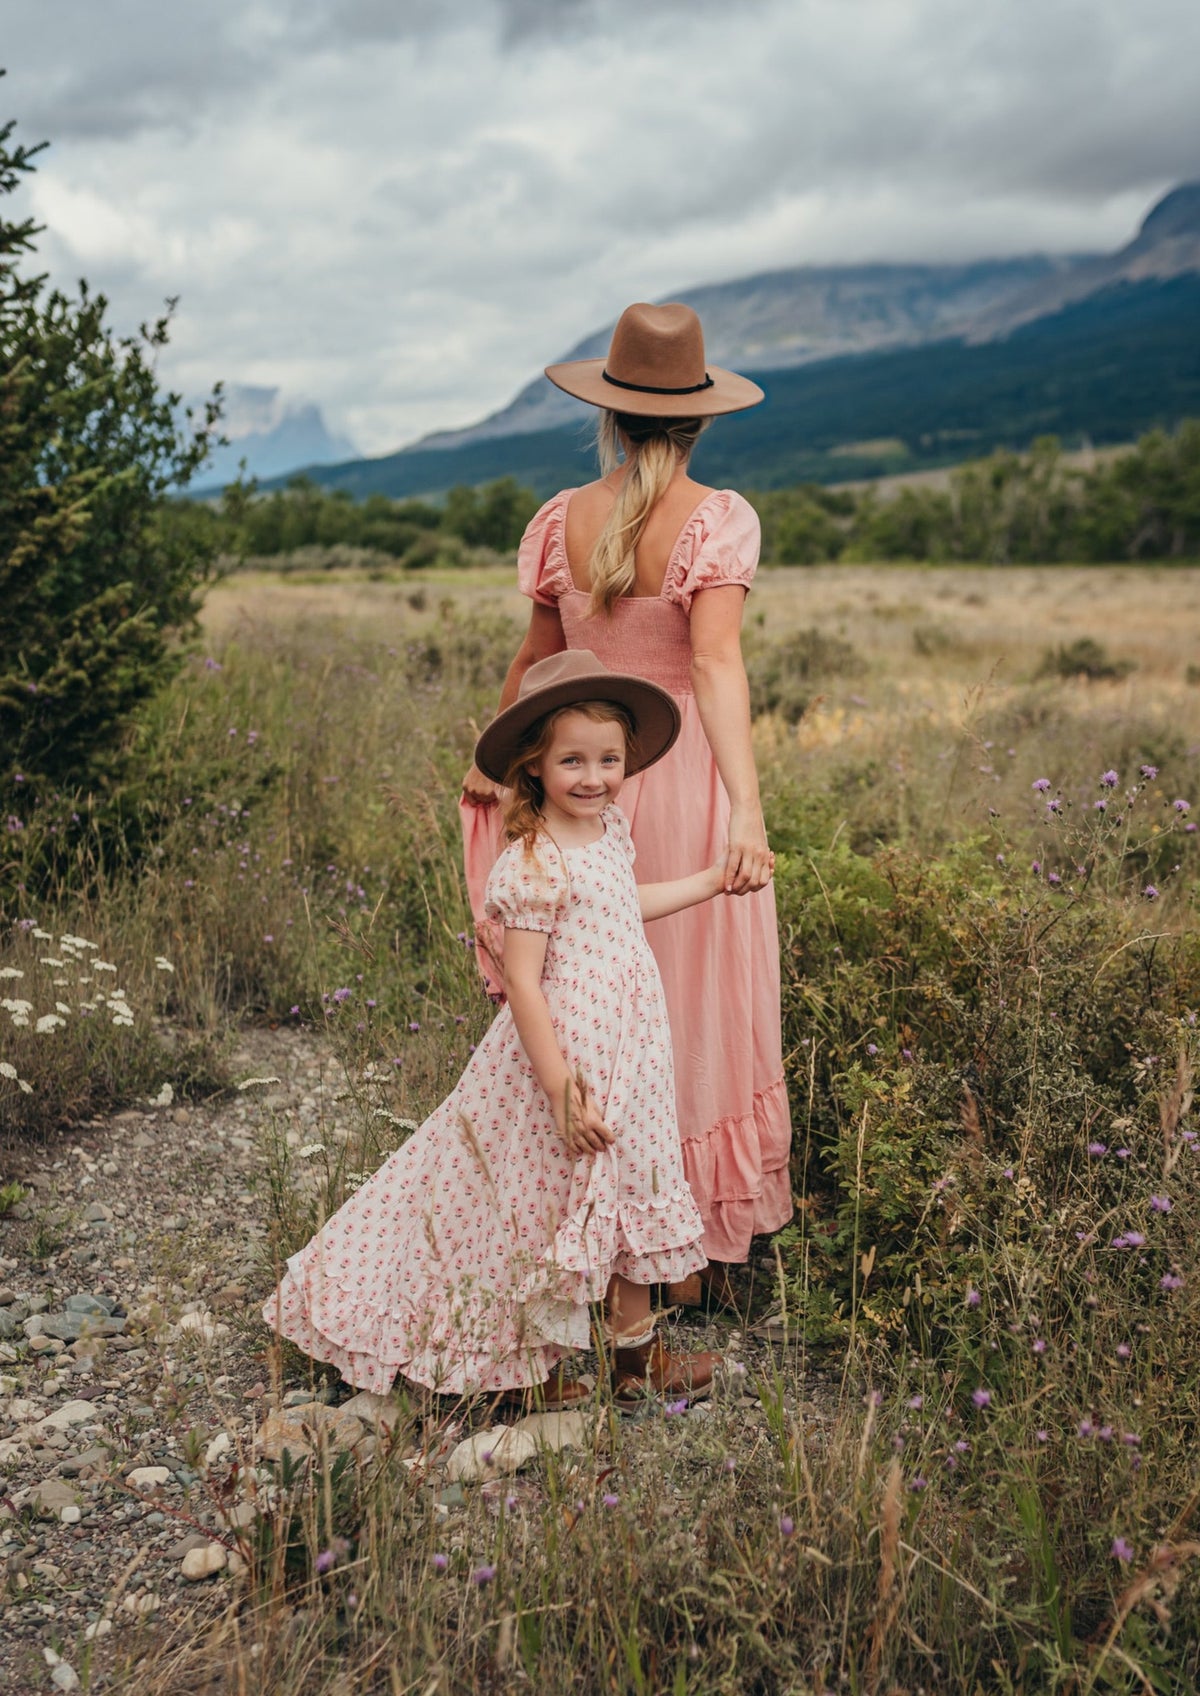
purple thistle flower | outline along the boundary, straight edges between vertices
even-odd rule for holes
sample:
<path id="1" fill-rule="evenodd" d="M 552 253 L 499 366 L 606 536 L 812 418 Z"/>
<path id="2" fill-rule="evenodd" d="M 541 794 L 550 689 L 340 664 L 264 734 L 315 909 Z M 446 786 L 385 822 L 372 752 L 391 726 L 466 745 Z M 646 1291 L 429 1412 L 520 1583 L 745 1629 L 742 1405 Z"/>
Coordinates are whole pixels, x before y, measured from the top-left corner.
<path id="1" fill-rule="evenodd" d="M 1046 1350 L 1047 1345 L 1044 1339 L 1036 1338 L 1033 1342 L 1032 1349 L 1035 1354 L 1043 1354 Z"/>
<path id="2" fill-rule="evenodd" d="M 337 989 L 333 992 L 332 999 L 334 1002 L 340 1004 L 345 1002 L 351 996 L 352 992 L 349 988 L 342 987 Z"/>
<path id="3" fill-rule="evenodd" d="M 1042 869 L 1041 861 L 1035 860 L 1031 864 L 1031 872 L 1036 875 L 1040 874 Z"/>
<path id="4" fill-rule="evenodd" d="M 1144 1246 L 1146 1239 L 1143 1233 L 1135 1231 L 1128 1231 L 1125 1236 L 1125 1240 L 1128 1247 L 1133 1248 L 1138 1248 Z"/>
<path id="5" fill-rule="evenodd" d="M 1095 1427 L 1090 1419 L 1086 1418 L 1079 1422 L 1077 1429 L 1077 1435 L 1080 1439 L 1085 1440 L 1091 1438 L 1095 1432 Z"/>
<path id="6" fill-rule="evenodd" d="M 1059 798 L 1054 797 L 1046 802 L 1048 812 L 1055 814 L 1061 813 L 1062 808 L 1062 803 Z"/>
<path id="7" fill-rule="evenodd" d="M 1041 777 L 1033 781 L 1031 787 L 1035 792 L 1044 793 L 1051 788 L 1051 783 L 1049 779 L 1045 777 Z"/>
<path id="8" fill-rule="evenodd" d="M 410 1032 L 419 1032 L 420 1028 L 420 1025 L 418 1021 L 412 1020 L 414 1021 L 409 1021 L 408 1028 Z"/>
<path id="9" fill-rule="evenodd" d="M 1139 768 L 1143 779 L 1152 780 L 1158 776 L 1158 768 L 1151 764 L 1144 764 Z"/>
<path id="10" fill-rule="evenodd" d="M 1111 1556 L 1124 1564 L 1133 1560 L 1134 1550 L 1131 1544 L 1121 1536 L 1113 1539 L 1111 1547 Z"/>
<path id="11" fill-rule="evenodd" d="M 866 1045 L 866 1053 L 870 1056 L 875 1056 L 878 1052 L 878 1046 L 872 1042 Z"/>
<path id="12" fill-rule="evenodd" d="M 779 1529 L 782 1536 L 786 1538 L 793 1535 L 795 1528 L 792 1518 L 784 1513 L 779 1520 Z"/>
<path id="13" fill-rule="evenodd" d="M 1106 1154 L 1108 1150 L 1107 1144 L 1097 1141 L 1092 1141 L 1087 1146 L 1087 1152 L 1089 1156 L 1096 1158 L 1100 1157 Z"/>
<path id="14" fill-rule="evenodd" d="M 1115 1154 L 1118 1159 L 1124 1160 L 1128 1160 L 1131 1156 L 1132 1151 L 1127 1147 L 1124 1146 L 1115 1150 Z"/>
<path id="15" fill-rule="evenodd" d="M 438 1552 L 432 1556 L 432 1563 L 434 1570 L 440 1573 L 445 1572 L 449 1564 L 449 1559 L 446 1554 Z"/>
<path id="16" fill-rule="evenodd" d="M 1051 871 L 1048 875 L 1047 880 L 1048 884 L 1053 887 L 1058 887 L 1061 883 L 1061 876 L 1057 872 Z"/>
<path id="17" fill-rule="evenodd" d="M 1046 1443 L 1049 1439 L 1049 1434 L 1047 1430 L 1043 1428 L 1039 1428 L 1035 1433 L 1035 1440 L 1040 1443 Z"/>
<path id="18" fill-rule="evenodd" d="M 982 1388 L 978 1388 L 972 1392 L 972 1400 L 976 1408 L 983 1410 L 991 1405 L 991 1393 L 987 1390 Z"/>
<path id="19" fill-rule="evenodd" d="M 318 1574 L 324 1574 L 331 1570 L 335 1563 L 335 1553 L 330 1549 L 324 1549 L 316 1556 L 315 1569 Z"/>
<path id="20" fill-rule="evenodd" d="M 1190 834 L 1195 833 L 1200 827 L 1194 822 L 1188 822 L 1185 826 L 1185 832 Z"/>
<path id="21" fill-rule="evenodd" d="M 1118 1358 L 1122 1360 L 1126 1360 L 1130 1358 L 1132 1352 L 1129 1343 L 1121 1342 L 1116 1347 L 1115 1352 Z"/>
<path id="22" fill-rule="evenodd" d="M 919 1410 L 923 1408 L 924 1404 L 924 1398 L 922 1394 L 918 1393 L 908 1399 L 907 1405 L 910 1409 Z"/>
<path id="23" fill-rule="evenodd" d="M 686 1398 L 682 1398 L 676 1401 L 667 1403 L 664 1409 L 665 1415 L 669 1417 L 685 1414 L 687 1410 L 688 1403 Z"/>
<path id="24" fill-rule="evenodd" d="M 1145 899 L 1152 901 L 1158 898 L 1159 894 L 1158 888 L 1151 884 L 1147 884 L 1142 892 Z"/>
<path id="25" fill-rule="evenodd" d="M 610 1493 L 605 1493 L 602 1498 L 602 1503 L 605 1507 L 610 1508 L 617 1506 L 619 1502 L 619 1498 L 616 1494 Z"/>
<path id="26" fill-rule="evenodd" d="M 1093 809 L 1102 812 L 1107 810 L 1107 800 L 1103 798 L 1096 800 L 1093 804 Z"/>
<path id="27" fill-rule="evenodd" d="M 965 1454 L 970 1452 L 970 1442 L 964 1438 L 958 1438 L 953 1445 L 953 1449 L 956 1454 Z"/>
<path id="28" fill-rule="evenodd" d="M 479 1588 L 494 1579 L 497 1569 L 494 1564 L 485 1564 L 475 1568 L 471 1575 L 471 1582 Z"/>
<path id="29" fill-rule="evenodd" d="M 1116 787 L 1119 781 L 1118 773 L 1111 769 L 1103 773 L 1099 781 L 1104 787 L 1111 788 Z"/>
<path id="30" fill-rule="evenodd" d="M 1182 799 L 1176 799 L 1173 804 L 1173 808 L 1175 812 L 1181 815 L 1186 815 L 1190 810 L 1190 803 Z"/>
<path id="31" fill-rule="evenodd" d="M 928 1480 L 922 1476 L 917 1476 L 910 1480 L 909 1487 L 910 1491 L 919 1492 L 927 1488 Z"/>
<path id="32" fill-rule="evenodd" d="M 979 1291 L 973 1287 L 969 1287 L 966 1296 L 966 1305 L 970 1308 L 976 1308 L 980 1305 L 981 1299 Z"/>
<path id="33" fill-rule="evenodd" d="M 1113 1427 L 1107 1424 L 1100 1427 L 1096 1434 L 1099 1441 L 1106 1442 L 1111 1442 L 1114 1435 Z"/>
<path id="34" fill-rule="evenodd" d="M 1152 1194 L 1149 1199 L 1149 1204 L 1151 1211 L 1162 1213 L 1169 1213 L 1172 1209 L 1173 1204 L 1168 1196 L 1160 1194 Z"/>
<path id="35" fill-rule="evenodd" d="M 1141 1438 L 1139 1434 L 1132 1432 L 1123 1432 L 1121 1440 L 1125 1446 L 1136 1447 L 1140 1446 Z"/>
<path id="36" fill-rule="evenodd" d="M 1169 1291 L 1173 1291 L 1183 1287 L 1184 1281 L 1182 1277 L 1173 1273 L 1166 1273 L 1160 1279 L 1160 1288 Z"/>

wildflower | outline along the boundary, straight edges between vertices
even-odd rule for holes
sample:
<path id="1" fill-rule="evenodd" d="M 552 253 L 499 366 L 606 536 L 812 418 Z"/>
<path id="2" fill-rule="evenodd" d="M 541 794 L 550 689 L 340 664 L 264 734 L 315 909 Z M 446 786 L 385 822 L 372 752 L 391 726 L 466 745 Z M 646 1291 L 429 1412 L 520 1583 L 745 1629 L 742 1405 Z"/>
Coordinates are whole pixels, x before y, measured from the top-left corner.
<path id="1" fill-rule="evenodd" d="M 275 939 L 273 934 L 267 933 L 269 934 L 264 934 L 263 939 L 264 944 L 272 944 Z"/>
<path id="2" fill-rule="evenodd" d="M 952 1446 L 955 1454 L 965 1454 L 970 1452 L 970 1442 L 964 1438 L 958 1438 Z"/>
<path id="3" fill-rule="evenodd" d="M 1111 1442 L 1114 1434 L 1112 1426 L 1107 1424 L 1100 1427 L 1097 1433 L 1098 1440 L 1105 1442 Z"/>
<path id="4" fill-rule="evenodd" d="M 1046 802 L 1047 811 L 1053 814 L 1059 814 L 1062 810 L 1062 803 L 1059 798 L 1054 797 Z"/>
<path id="5" fill-rule="evenodd" d="M 1190 803 L 1182 799 L 1176 799 L 1173 804 L 1173 808 L 1176 813 L 1182 815 L 1186 815 L 1190 810 Z"/>
<path id="6" fill-rule="evenodd" d="M 1090 1419 L 1086 1418 L 1079 1423 L 1077 1430 L 1077 1436 L 1083 1440 L 1087 1440 L 1095 1434 L 1095 1427 Z"/>
<path id="7" fill-rule="evenodd" d="M 315 1569 L 318 1574 L 324 1574 L 331 1570 L 335 1563 L 335 1555 L 332 1549 L 324 1549 L 316 1556 Z"/>
<path id="8" fill-rule="evenodd" d="M 981 1299 L 979 1291 L 973 1287 L 969 1287 L 966 1296 L 966 1305 L 970 1308 L 976 1308 L 980 1305 Z"/>
<path id="9" fill-rule="evenodd" d="M 1115 1352 L 1118 1358 L 1122 1360 L 1129 1359 L 1132 1351 L 1129 1344 L 1122 1342 L 1116 1346 Z"/>
<path id="10" fill-rule="evenodd" d="M 1032 1349 L 1035 1354 L 1043 1354 L 1047 1346 L 1045 1340 L 1037 1337 L 1033 1342 Z"/>
<path id="11" fill-rule="evenodd" d="M 117 965 L 97 959 L 92 962 L 93 969 L 97 971 L 101 971 L 115 974 L 118 970 Z"/>
<path id="12" fill-rule="evenodd" d="M 1115 1150 L 1115 1154 L 1118 1159 L 1124 1160 L 1128 1160 L 1131 1156 L 1132 1151 L 1127 1147 L 1123 1146 Z"/>
<path id="13" fill-rule="evenodd" d="M 1119 777 L 1116 771 L 1111 769 L 1102 774 L 1100 781 L 1101 785 L 1108 788 L 1115 788 L 1119 781 Z"/>
<path id="14" fill-rule="evenodd" d="M 619 1497 L 615 1494 L 610 1492 L 603 1495 L 602 1500 L 602 1505 L 608 1508 L 612 1508 L 617 1506 L 619 1502 Z"/>
<path id="15" fill-rule="evenodd" d="M 351 996 L 352 992 L 349 988 L 342 987 L 335 990 L 332 995 L 333 1002 L 339 1004 L 343 1003 Z"/>
<path id="16" fill-rule="evenodd" d="M 875 1056 L 878 1052 L 878 1046 L 872 1042 L 866 1045 L 866 1053 L 870 1056 Z"/>
<path id="17" fill-rule="evenodd" d="M 168 1082 L 164 1082 L 156 1096 L 149 1099 L 149 1105 L 156 1107 L 166 1107 L 172 1105 L 174 1098 L 173 1086 Z"/>
<path id="18" fill-rule="evenodd" d="M 38 1034 L 46 1034 L 59 1027 L 65 1026 L 66 1022 L 62 1017 L 56 1014 L 46 1014 L 39 1017 L 36 1022 L 35 1029 Z"/>
<path id="19" fill-rule="evenodd" d="M 1058 887 L 1061 883 L 1061 876 L 1056 872 L 1052 871 L 1048 874 L 1047 883 L 1053 887 Z"/>
<path id="20" fill-rule="evenodd" d="M 164 956 L 161 955 L 156 957 L 154 963 L 157 970 L 174 974 L 175 969 L 172 963 Z"/>
<path id="21" fill-rule="evenodd" d="M 481 1587 L 494 1579 L 497 1569 L 494 1564 L 486 1564 L 478 1567 L 471 1573 L 471 1582 L 476 1586 Z"/>
<path id="22" fill-rule="evenodd" d="M 1130 1231 L 1125 1234 L 1125 1239 L 1128 1247 L 1133 1248 L 1138 1248 L 1144 1246 L 1146 1240 L 1144 1234 L 1136 1231 Z"/>
<path id="23" fill-rule="evenodd" d="M 1167 1213 L 1172 1210 L 1172 1203 L 1170 1197 L 1160 1194 L 1152 1194 L 1149 1199 L 1149 1205 L 1152 1212 Z"/>
<path id="24" fill-rule="evenodd" d="M 420 1025 L 418 1021 L 409 1021 L 408 1027 L 409 1031 L 415 1033 L 420 1031 Z"/>
<path id="25" fill-rule="evenodd" d="M 1143 778 L 1147 780 L 1152 780 L 1158 776 L 1158 768 L 1151 764 L 1143 764 L 1140 768 L 1140 772 Z"/>
<path id="26" fill-rule="evenodd" d="M 779 1528 L 781 1535 L 786 1538 L 793 1535 L 795 1528 L 794 1523 L 790 1516 L 783 1514 L 779 1520 Z"/>
<path id="27" fill-rule="evenodd" d="M 1097 1141 L 1092 1141 L 1087 1146 L 1087 1151 L 1088 1155 L 1095 1158 L 1101 1157 L 1108 1152 L 1107 1144 Z"/>
<path id="28" fill-rule="evenodd" d="M 1111 1556 L 1124 1564 L 1132 1560 L 1134 1553 L 1132 1545 L 1122 1537 L 1118 1537 L 1113 1540 L 1111 1547 Z"/>
<path id="29" fill-rule="evenodd" d="M 913 1057 L 912 1049 L 904 1048 L 901 1051 L 901 1058 L 906 1061 L 911 1061 Z"/>
<path id="30" fill-rule="evenodd" d="M 924 1398 L 922 1394 L 918 1393 L 908 1399 L 907 1405 L 910 1409 L 919 1410 L 923 1408 L 924 1402 Z"/>
<path id="31" fill-rule="evenodd" d="M 1177 1290 L 1183 1286 L 1184 1280 L 1181 1276 L 1173 1273 L 1166 1273 L 1160 1279 L 1160 1288 L 1169 1291 Z"/>
<path id="32" fill-rule="evenodd" d="M 1035 859 L 1031 864 L 1031 872 L 1036 875 L 1040 875 L 1042 868 L 1042 863 Z"/>
<path id="33" fill-rule="evenodd" d="M 1143 897 L 1148 900 L 1152 901 L 1158 898 L 1159 894 L 1157 887 L 1151 884 L 1147 884 L 1143 890 Z"/>
<path id="34" fill-rule="evenodd" d="M 1096 800 L 1093 804 L 1093 809 L 1102 812 L 1107 810 L 1107 800 L 1103 798 Z"/>
<path id="35" fill-rule="evenodd" d="M 688 1404 L 686 1398 L 681 1399 L 665 1404 L 664 1412 L 666 1416 L 677 1416 L 683 1414 L 687 1411 Z"/>
<path id="36" fill-rule="evenodd" d="M 440 1573 L 445 1572 L 449 1564 L 448 1556 L 440 1552 L 436 1552 L 432 1557 L 432 1563 L 434 1570 Z"/>
<path id="37" fill-rule="evenodd" d="M 1035 1433 L 1035 1440 L 1040 1443 L 1046 1443 L 1049 1439 L 1049 1434 L 1047 1430 L 1043 1428 L 1039 1428 Z"/>
<path id="38" fill-rule="evenodd" d="M 204 663 L 204 667 L 207 671 L 214 672 L 218 672 L 222 670 L 221 664 L 210 656 L 205 658 Z"/>
<path id="39" fill-rule="evenodd" d="M 981 1388 L 977 1388 L 972 1394 L 972 1400 L 976 1408 L 981 1409 L 985 1409 L 991 1404 L 991 1395 L 988 1390 Z"/>
<path id="40" fill-rule="evenodd" d="M 1126 1446 L 1135 1447 L 1140 1446 L 1141 1439 L 1139 1434 L 1132 1432 L 1122 1432 L 1121 1442 Z"/>
<path id="41" fill-rule="evenodd" d="M 290 1016 L 298 1016 L 300 1012 L 300 1008 L 298 1004 L 292 1006 L 290 1009 Z"/>
<path id="42" fill-rule="evenodd" d="M 253 1087 L 260 1086 L 278 1085 L 281 1081 L 280 1077 L 273 1076 L 251 1077 L 239 1082 L 236 1086 L 240 1092 Z"/>
<path id="43" fill-rule="evenodd" d="M 1035 792 L 1044 793 L 1050 789 L 1051 783 L 1049 779 L 1045 777 L 1041 777 L 1033 781 L 1031 787 Z"/>
<path id="44" fill-rule="evenodd" d="M 325 1151 L 325 1144 L 318 1142 L 303 1145 L 297 1151 L 298 1157 L 304 1159 L 310 1159 Z"/>
<path id="45" fill-rule="evenodd" d="M 917 1476 L 910 1480 L 909 1485 L 910 1491 L 917 1492 L 921 1491 L 927 1488 L 928 1480 L 921 1476 Z"/>

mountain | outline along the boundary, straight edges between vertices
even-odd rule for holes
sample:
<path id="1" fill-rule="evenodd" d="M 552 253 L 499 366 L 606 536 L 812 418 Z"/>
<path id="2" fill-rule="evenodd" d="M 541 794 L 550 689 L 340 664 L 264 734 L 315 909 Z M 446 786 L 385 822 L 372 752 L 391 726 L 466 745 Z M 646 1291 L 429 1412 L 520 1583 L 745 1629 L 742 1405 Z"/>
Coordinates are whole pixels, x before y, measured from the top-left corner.
<path id="1" fill-rule="evenodd" d="M 238 476 L 239 462 L 245 458 L 249 475 L 262 479 L 278 478 L 299 468 L 344 461 L 356 454 L 355 445 L 348 439 L 328 430 L 318 406 L 306 402 L 285 401 L 276 387 L 229 385 L 224 392 L 223 434 L 229 438 L 229 446 L 217 449 L 202 473 L 205 488 L 221 487 Z"/>
<path id="2" fill-rule="evenodd" d="M 1154 206 L 1132 241 L 1113 255 L 1038 256 L 957 266 L 801 267 L 683 292 L 704 320 L 710 358 L 755 376 L 771 404 L 723 421 L 699 441 L 695 474 L 708 481 L 763 488 L 806 479 L 833 482 L 946 463 L 999 446 L 1023 447 L 1039 433 L 1113 443 L 1200 412 L 1200 182 L 1174 189 Z M 538 377 L 500 412 L 465 430 L 441 433 L 388 456 L 318 468 L 315 480 L 356 494 L 429 495 L 510 475 L 541 493 L 587 478 L 595 464 L 590 438 L 595 413 Z M 608 347 L 608 326 L 580 342 L 567 357 L 596 357 Z"/>
<path id="3" fill-rule="evenodd" d="M 968 333 L 974 324 L 1008 300 L 1053 284 L 1095 261 L 1093 255 L 1057 257 L 1033 256 L 960 265 L 866 265 L 850 267 L 798 267 L 683 291 L 671 297 L 692 306 L 704 323 L 706 351 L 713 363 L 741 370 L 780 370 L 843 355 L 921 343 Z M 579 417 L 579 404 L 538 375 L 505 408 L 471 427 L 428 435 L 407 451 L 454 448 L 491 439 L 549 429 Z M 597 358 L 608 349 L 611 324 L 579 341 L 563 359 Z"/>

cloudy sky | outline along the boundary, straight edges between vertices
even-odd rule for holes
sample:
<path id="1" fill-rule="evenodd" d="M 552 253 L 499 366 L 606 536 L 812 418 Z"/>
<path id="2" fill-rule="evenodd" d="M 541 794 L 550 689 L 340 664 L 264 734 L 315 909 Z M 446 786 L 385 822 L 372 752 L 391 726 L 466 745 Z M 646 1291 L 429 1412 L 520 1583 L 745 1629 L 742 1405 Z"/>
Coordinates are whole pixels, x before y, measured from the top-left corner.
<path id="1" fill-rule="evenodd" d="M 502 405 L 540 367 L 633 300 L 793 263 L 946 258 L 1119 246 L 1166 187 L 1200 175 L 1200 7 L 1192 0 L 669 0 L 43 0 L 0 0 L 0 118 L 17 117 L 19 139 L 52 141 L 23 197 L 47 226 L 40 256 L 57 282 L 83 275 L 110 295 L 117 324 L 129 327 L 178 294 L 178 323 L 163 375 L 194 395 L 216 380 L 279 385 L 287 397 L 318 401 L 330 423 L 370 452 L 384 452 L 436 428 L 465 424 Z"/>

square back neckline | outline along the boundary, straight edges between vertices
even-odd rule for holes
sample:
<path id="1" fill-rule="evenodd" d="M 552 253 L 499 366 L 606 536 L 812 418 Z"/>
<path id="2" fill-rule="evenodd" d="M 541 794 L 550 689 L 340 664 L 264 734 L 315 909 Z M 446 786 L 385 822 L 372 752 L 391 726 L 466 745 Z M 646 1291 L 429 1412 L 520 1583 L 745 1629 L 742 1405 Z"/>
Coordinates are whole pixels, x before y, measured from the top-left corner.
<path id="1" fill-rule="evenodd" d="M 714 488 L 693 508 L 677 533 L 668 554 L 661 587 L 654 595 L 627 594 L 620 597 L 621 603 L 662 601 L 671 570 L 686 535 L 700 513 L 716 496 L 733 492 L 726 489 Z M 582 486 L 575 486 L 562 492 L 562 521 L 557 539 L 557 545 L 561 554 L 563 565 L 571 585 L 571 593 L 589 595 L 591 589 L 581 588 L 575 583 L 565 542 L 566 518 L 571 499 Z"/>

